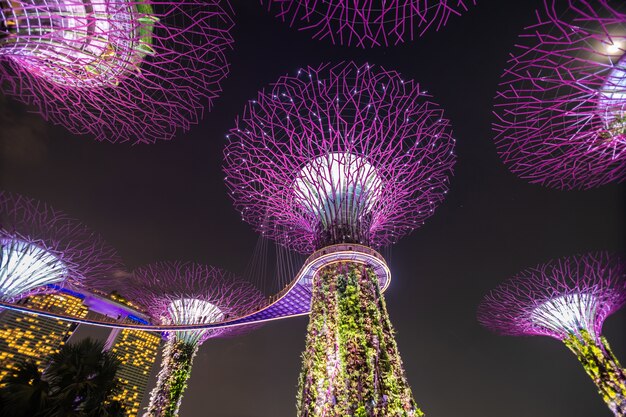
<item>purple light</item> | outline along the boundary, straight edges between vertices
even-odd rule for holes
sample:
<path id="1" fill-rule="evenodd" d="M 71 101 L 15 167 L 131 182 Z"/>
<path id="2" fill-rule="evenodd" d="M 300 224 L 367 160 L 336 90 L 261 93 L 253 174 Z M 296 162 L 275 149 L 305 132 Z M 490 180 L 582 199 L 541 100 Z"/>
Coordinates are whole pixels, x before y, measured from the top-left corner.
<path id="1" fill-rule="evenodd" d="M 191 0 L 168 1 L 136 0 L 64 0 L 58 1 L 2 0 L 0 19 L 0 80 L 5 93 L 37 108 L 45 119 L 64 126 L 73 133 L 90 135 L 101 141 L 147 143 L 174 138 L 177 131 L 186 131 L 201 118 L 205 107 L 210 108 L 221 90 L 220 84 L 229 72 L 225 54 L 234 40 L 230 35 L 232 10 L 226 1 L 214 0 L 203 1 Z"/>
<path id="2" fill-rule="evenodd" d="M 545 335 L 560 339 L 564 339 L 572 335 L 579 336 L 581 331 L 585 330 L 594 338 L 599 338 L 604 320 L 626 302 L 626 275 L 625 264 L 620 257 L 601 252 L 559 259 L 524 271 L 490 292 L 485 298 L 479 308 L 478 319 L 484 326 L 499 333 L 511 335 Z"/>
<path id="3" fill-rule="evenodd" d="M 302 30 L 311 32 L 314 39 L 329 39 L 336 44 L 356 46 L 363 48 L 381 46 L 395 45 L 422 35 L 432 28 L 437 31 L 447 24 L 448 19 L 452 16 L 457 16 L 468 10 L 468 6 L 476 4 L 475 0 L 389 0 L 385 1 L 373 0 L 261 0 L 268 10 L 281 20 Z"/>
<path id="4" fill-rule="evenodd" d="M 601 0 L 594 1 L 572 0 L 565 2 L 546 0 L 543 9 L 537 12 L 538 22 L 527 28 L 521 37 L 504 73 L 496 101 L 495 113 L 498 119 L 493 125 L 499 154 L 512 171 L 530 182 L 563 189 L 587 189 L 615 181 L 623 181 L 626 176 L 626 8 L 625 2 Z"/>
<path id="5" fill-rule="evenodd" d="M 242 219 L 252 224 L 261 232 L 296 250 L 308 252 L 336 243 L 357 243 L 377 247 L 389 244 L 422 225 L 444 198 L 454 162 L 454 144 L 449 123 L 440 107 L 413 81 L 402 79 L 398 73 L 366 65 L 342 63 L 334 66 L 327 64 L 300 70 L 296 76 L 284 76 L 247 105 L 235 128 L 230 131 L 225 156 L 226 183 Z"/>
<path id="6" fill-rule="evenodd" d="M 249 284 L 238 279 L 232 274 L 214 267 L 192 263 L 160 262 L 135 269 L 131 278 L 120 284 L 125 286 L 124 294 L 145 309 L 155 322 L 163 324 L 192 324 L 213 323 L 243 316 L 256 310 L 264 305 L 264 300 L 260 292 Z M 228 336 L 245 330 L 246 326 L 241 328 L 188 331 L 179 331 L 173 332 L 174 339 L 187 341 L 195 344 L 211 338 Z"/>
<path id="7" fill-rule="evenodd" d="M 102 238 L 74 219 L 37 201 L 5 192 L 0 192 L 0 299 L 7 301 L 15 300 L 36 293 L 55 290 L 55 286 L 50 285 L 62 286 L 68 283 L 79 286 L 88 279 L 108 280 L 121 264 L 114 250 L 105 243 Z"/>

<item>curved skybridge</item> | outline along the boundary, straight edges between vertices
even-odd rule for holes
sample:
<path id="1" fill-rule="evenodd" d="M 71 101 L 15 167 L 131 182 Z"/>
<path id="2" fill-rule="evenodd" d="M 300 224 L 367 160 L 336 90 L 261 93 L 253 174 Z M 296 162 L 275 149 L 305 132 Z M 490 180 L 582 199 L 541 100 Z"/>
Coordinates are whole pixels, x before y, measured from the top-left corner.
<path id="1" fill-rule="evenodd" d="M 293 281 L 282 291 L 270 298 L 268 304 L 261 307 L 256 311 L 244 317 L 232 318 L 217 323 L 194 325 L 168 325 L 148 324 L 117 320 L 113 318 L 85 319 L 31 308 L 23 305 L 0 302 L 0 307 L 22 312 L 79 323 L 106 327 L 154 331 L 175 331 L 214 328 L 212 329 L 257 324 L 280 319 L 305 315 L 310 313 L 313 280 L 320 269 L 331 264 L 345 262 L 358 263 L 372 268 L 378 277 L 381 291 L 385 291 L 390 284 L 391 276 L 390 271 L 383 256 L 373 249 L 357 244 L 339 244 L 326 247 L 313 253 L 305 262 Z"/>

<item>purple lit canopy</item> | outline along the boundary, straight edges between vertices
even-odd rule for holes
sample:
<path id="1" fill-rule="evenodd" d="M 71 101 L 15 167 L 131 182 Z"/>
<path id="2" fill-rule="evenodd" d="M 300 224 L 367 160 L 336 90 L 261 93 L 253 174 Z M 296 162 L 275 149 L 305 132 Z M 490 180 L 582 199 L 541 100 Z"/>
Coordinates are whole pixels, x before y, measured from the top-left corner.
<path id="1" fill-rule="evenodd" d="M 512 171 L 521 177 L 532 182 L 562 189 L 584 189 L 598 186 L 614 181 L 622 181 L 626 176 L 626 2 L 599 0 L 595 1 L 579 0 L 562 1 L 546 0 L 544 8 L 537 12 L 537 23 L 527 28 L 511 57 L 502 78 L 500 90 L 497 95 L 495 111 L 497 118 L 494 127 L 499 154 Z"/>
<path id="2" fill-rule="evenodd" d="M 153 319 L 162 324 L 192 324 L 213 323 L 243 316 L 256 310 L 265 304 L 262 294 L 250 284 L 237 278 L 235 275 L 215 267 L 192 263 L 168 262 L 159 262 L 138 268 L 133 271 L 132 278 L 127 282 L 123 293 L 146 310 Z M 226 336 L 245 328 L 239 327 L 213 330 L 183 331 L 175 332 L 176 338 L 198 343 L 210 338 Z"/>
<path id="3" fill-rule="evenodd" d="M 102 238 L 74 219 L 42 203 L 25 197 L 0 191 L 0 301 L 12 301 L 39 292 L 51 290 L 48 285 L 62 286 L 68 282 L 77 285 L 88 278 L 106 281 L 120 266 L 119 259 L 114 250 L 105 243 Z"/>
<path id="4" fill-rule="evenodd" d="M 232 11 L 226 0 L 88 0 L 67 0 L 55 1 L 12 0 L 2 3 L 0 14 L 0 84 L 4 93 L 38 109 L 44 119 L 64 126 L 73 133 L 94 136 L 98 141 L 145 143 L 171 139 L 179 131 L 186 131 L 201 118 L 205 107 L 209 108 L 221 90 L 220 84 L 229 72 L 225 54 L 233 42 L 230 33 Z"/>
<path id="5" fill-rule="evenodd" d="M 416 35 L 421 36 L 431 28 L 438 30 L 443 27 L 451 16 L 457 16 L 468 10 L 468 6 L 474 5 L 476 0 L 358 0 L 261 0 L 271 13 L 290 25 L 312 33 L 313 38 L 322 39 L 329 39 L 336 44 L 356 46 L 364 48 L 369 47 L 395 45 L 413 39 Z"/>
<path id="6" fill-rule="evenodd" d="M 250 101 L 228 136 L 229 140 L 225 150 L 225 180 L 242 219 L 252 224 L 262 233 L 293 249 L 308 252 L 333 243 L 350 242 L 377 247 L 389 244 L 423 224 L 445 196 L 454 161 L 454 142 L 448 120 L 444 118 L 443 111 L 415 81 L 403 79 L 398 73 L 365 64 L 342 63 L 301 69 L 295 76 L 283 76 L 269 88 L 259 92 L 257 99 Z"/>
<path id="7" fill-rule="evenodd" d="M 626 303 L 626 265 L 621 257 L 602 252 L 568 257 L 552 261 L 524 271 L 493 290 L 485 297 L 479 308 L 478 319 L 484 326 L 499 333 L 510 335 L 547 335 L 561 340 L 585 329 L 594 339 L 600 336 L 604 320 Z"/>

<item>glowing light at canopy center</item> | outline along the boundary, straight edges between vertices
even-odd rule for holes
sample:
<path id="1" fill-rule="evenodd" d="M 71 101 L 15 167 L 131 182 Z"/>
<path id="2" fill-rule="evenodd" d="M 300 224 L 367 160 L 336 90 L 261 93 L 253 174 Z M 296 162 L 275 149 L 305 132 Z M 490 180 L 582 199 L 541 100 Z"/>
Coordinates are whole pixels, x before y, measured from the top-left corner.
<path id="1" fill-rule="evenodd" d="M 207 301 L 194 298 L 180 298 L 171 302 L 167 308 L 168 318 L 164 321 L 169 321 L 174 324 L 207 324 L 221 321 L 225 316 L 219 307 Z M 207 330 L 200 330 L 196 331 L 179 331 L 175 332 L 176 338 L 191 344 L 197 344 L 200 340 Z"/>
<path id="2" fill-rule="evenodd" d="M 148 1 L 122 0 L 0 0 L 0 56 L 6 56 L 17 62 L 31 73 L 44 78 L 52 83 L 79 88 L 107 87 L 115 86 L 123 79 L 140 73 L 140 65 L 145 56 L 154 54 L 151 44 L 153 25 L 157 20 Z"/>
<path id="3" fill-rule="evenodd" d="M 535 326 L 542 327 L 562 335 L 564 337 L 573 334 L 579 334 L 580 330 L 586 330 L 594 337 L 596 338 L 594 322 L 596 314 L 598 300 L 592 294 L 576 293 L 574 294 L 568 294 L 559 296 L 544 302 L 534 309 L 531 314 L 531 320 Z"/>
<path id="4" fill-rule="evenodd" d="M 607 78 L 605 83 L 602 88 L 598 106 L 602 117 L 606 125 L 606 132 L 601 132 L 601 136 L 611 139 L 626 141 L 626 54 L 624 54 L 614 66 Z"/>
<path id="5" fill-rule="evenodd" d="M 31 243 L 16 239 L 0 239 L 0 299 L 7 300 L 13 299 L 25 294 L 34 289 L 49 284 L 56 283 L 64 280 L 67 274 L 67 269 L 64 263 L 51 253 Z"/>
<path id="6" fill-rule="evenodd" d="M 342 223 L 351 224 L 353 220 L 358 220 L 362 215 L 371 211 L 374 205 L 381 195 L 383 183 L 376 170 L 365 158 L 348 153 L 331 153 L 312 160 L 303 167 L 294 183 L 296 201 L 308 211 L 314 214 L 326 225 L 338 222 Z"/>
<path id="7" fill-rule="evenodd" d="M 203 324 L 221 321 L 224 315 L 223 314 L 219 307 L 205 300 L 190 298 L 181 298 L 171 302 L 167 310 L 171 320 L 175 324 Z"/>

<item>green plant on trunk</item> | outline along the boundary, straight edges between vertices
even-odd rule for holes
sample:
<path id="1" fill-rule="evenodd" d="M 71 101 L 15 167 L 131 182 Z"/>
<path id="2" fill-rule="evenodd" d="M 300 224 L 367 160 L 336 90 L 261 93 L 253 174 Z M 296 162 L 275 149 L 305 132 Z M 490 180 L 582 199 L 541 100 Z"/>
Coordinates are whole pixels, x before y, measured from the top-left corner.
<path id="1" fill-rule="evenodd" d="M 563 340 L 565 344 L 576 356 L 583 366 L 586 372 L 591 378 L 597 387 L 599 393 L 603 399 L 616 416 L 626 416 L 626 373 L 613 353 L 606 339 L 601 336 L 597 341 L 587 330 L 581 330 L 579 335 L 572 334 L 571 336 Z"/>
<path id="2" fill-rule="evenodd" d="M 303 368 L 300 376 L 297 403 L 299 417 L 340 417 L 353 416 L 357 417 L 422 416 L 413 399 L 412 394 L 405 377 L 393 330 L 379 286 L 377 276 L 369 267 L 356 263 L 344 262 L 324 267 L 316 276 L 314 282 L 311 314 L 303 360 Z"/>
<path id="3" fill-rule="evenodd" d="M 199 344 L 171 337 L 167 342 L 164 349 L 161 370 L 158 375 L 157 384 L 151 394 L 150 404 L 146 415 L 152 417 L 176 417 L 178 413 L 184 391 L 187 387 L 187 383 L 191 373 L 193 361 L 198 349 Z"/>

